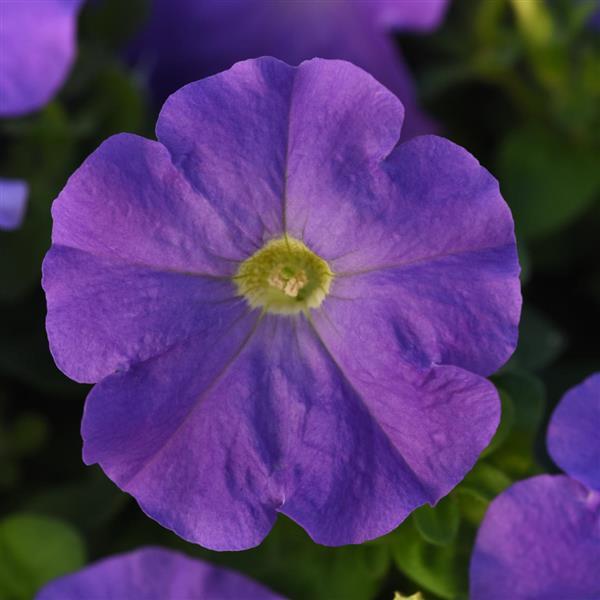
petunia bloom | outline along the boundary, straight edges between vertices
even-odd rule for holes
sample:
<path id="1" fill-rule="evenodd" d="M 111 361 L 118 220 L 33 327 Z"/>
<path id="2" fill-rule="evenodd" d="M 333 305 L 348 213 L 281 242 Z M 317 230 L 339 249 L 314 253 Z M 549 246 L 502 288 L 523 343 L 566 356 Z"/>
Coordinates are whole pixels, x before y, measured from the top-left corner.
<path id="1" fill-rule="evenodd" d="M 568 392 L 554 411 L 548 430 L 548 450 L 555 463 L 571 477 L 579 481 L 591 489 L 600 490 L 600 372 L 590 377 L 581 384 Z"/>
<path id="2" fill-rule="evenodd" d="M 75 35 L 77 15 L 83 0 L 46 0 L 42 1 L 20 0 L 0 1 L 0 117 L 9 117 L 23 115 L 41 107 L 51 100 L 64 81 L 73 61 L 75 53 Z"/>
<path id="3" fill-rule="evenodd" d="M 28 186 L 24 181 L 18 180 L 0 179 L 0 230 L 10 230 L 18 228 L 23 220 L 26 208 L 28 193 Z"/>
<path id="4" fill-rule="evenodd" d="M 445 496 L 470 469 L 498 426 L 499 404 L 496 389 L 483 377 L 501 366 L 515 349 L 520 308 L 519 270 L 511 216 L 494 179 L 466 150 L 435 136 L 420 137 L 397 147 L 404 109 L 398 99 L 358 67 L 345 62 L 315 59 L 295 68 L 270 58 L 240 62 L 228 71 L 184 87 L 165 103 L 156 126 L 158 142 L 123 133 L 104 142 L 69 180 L 53 207 L 53 244 L 45 260 L 43 281 L 48 303 L 47 332 L 57 365 L 73 380 L 96 383 L 87 400 L 82 425 L 85 463 L 99 463 L 111 479 L 136 498 L 145 512 L 186 539 L 214 549 L 243 549 L 260 543 L 281 511 L 301 524 L 318 543 L 336 545 L 361 542 L 393 530 L 414 508 Z"/>
<path id="5" fill-rule="evenodd" d="M 188 557 L 181 553 L 159 548 L 148 547 L 102 560 L 78 572 L 59 578 L 46 585 L 36 596 L 36 600 L 115 600 L 119 599 L 144 600 L 282 600 L 282 598 L 260 585 L 234 572 Z"/>
<path id="6" fill-rule="evenodd" d="M 153 0 L 149 21 L 131 54 L 150 71 L 152 85 L 161 101 L 184 84 L 221 71 L 241 60 L 265 55 L 274 56 L 292 65 L 316 57 L 347 60 L 368 71 L 402 100 L 407 113 L 403 136 L 407 138 L 417 134 L 434 132 L 433 124 L 418 107 L 416 93 L 410 72 L 400 55 L 392 37 L 392 31 L 404 30 L 424 32 L 436 29 L 443 17 L 449 0 L 423 0 L 404 2 L 393 0 L 330 0 L 289 2 L 284 0 Z"/>
<path id="7" fill-rule="evenodd" d="M 524 599 L 541 598 L 548 599 L 591 600 L 600 598 L 600 482 L 599 474 L 600 456 L 600 372 L 567 393 L 553 414 L 548 431 L 548 449 L 555 462 L 565 470 L 567 475 L 544 475 L 516 483 L 492 502 L 479 531 L 471 563 L 471 599 L 476 600 Z"/>

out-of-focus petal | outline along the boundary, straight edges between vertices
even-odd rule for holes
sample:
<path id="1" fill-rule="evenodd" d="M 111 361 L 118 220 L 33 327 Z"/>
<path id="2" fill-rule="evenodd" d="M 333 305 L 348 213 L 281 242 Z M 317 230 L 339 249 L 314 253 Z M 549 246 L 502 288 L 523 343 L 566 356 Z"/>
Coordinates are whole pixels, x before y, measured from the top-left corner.
<path id="1" fill-rule="evenodd" d="M 600 597 L 600 573 L 598 569 L 600 562 L 600 495 L 568 477 L 543 475 L 514 484 L 492 502 L 480 527 L 471 561 L 470 572 L 470 599 L 475 600 L 530 600 L 534 599 L 555 600 L 592 600 Z"/>
<path id="2" fill-rule="evenodd" d="M 26 210 L 28 194 L 28 186 L 26 182 L 19 180 L 14 180 L 0 179 L 0 230 L 12 230 L 18 228 L 22 223 Z"/>
<path id="3" fill-rule="evenodd" d="M 366 8 L 375 14 L 378 24 L 381 26 L 399 30 L 424 31 L 429 31 L 440 25 L 450 0 L 361 0 L 357 1 L 365 4 Z"/>
<path id="4" fill-rule="evenodd" d="M 20 0 L 0 1 L 0 117 L 18 116 L 37 109 L 50 101 L 66 77 L 75 56 L 76 21 L 78 12 L 84 0 L 46 0 L 42 1 Z"/>
<path id="5" fill-rule="evenodd" d="M 435 124 L 419 109 L 411 73 L 399 54 L 388 28 L 425 30 L 432 28 L 441 20 L 445 0 L 430 0 L 387 3 L 383 0 L 342 2 L 329 0 L 290 2 L 275 0 L 229 0 L 225 2 L 214 2 L 210 0 L 154 0 L 149 23 L 133 50 L 134 57 L 151 73 L 152 84 L 161 100 L 187 83 L 221 71 L 241 60 L 263 56 L 273 56 L 294 65 L 315 57 L 347 60 L 364 69 L 399 96 L 406 108 L 407 120 L 403 134 L 404 138 L 435 131 Z"/>
<path id="6" fill-rule="evenodd" d="M 159 548 L 147 547 L 99 561 L 77 572 L 55 580 L 45 586 L 36 596 L 36 600 L 223 600 L 283 600 L 279 596 L 260 585 L 232 571 L 190 558 L 181 553 Z"/>
<path id="7" fill-rule="evenodd" d="M 582 383 L 568 391 L 555 409 L 548 428 L 547 441 L 548 451 L 558 466 L 570 476 L 592 489 L 600 490 L 600 372 L 591 376 Z"/>

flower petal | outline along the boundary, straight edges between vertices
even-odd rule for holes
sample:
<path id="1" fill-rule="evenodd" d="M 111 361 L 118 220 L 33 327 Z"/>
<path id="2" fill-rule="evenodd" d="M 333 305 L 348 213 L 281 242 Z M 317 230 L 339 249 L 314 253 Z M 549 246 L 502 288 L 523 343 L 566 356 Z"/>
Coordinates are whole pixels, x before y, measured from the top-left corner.
<path id="1" fill-rule="evenodd" d="M 592 489 L 600 490 L 600 372 L 591 376 L 579 385 L 567 392 L 554 411 L 548 428 L 547 441 L 548 451 L 557 465 L 570 476 Z"/>
<path id="2" fill-rule="evenodd" d="M 69 70 L 75 54 L 75 37 L 76 17 L 83 0 L 47 0 L 35 3 L 20 1 L 0 2 L 0 49 L 0 116 L 18 116 L 39 108 L 49 101 L 63 82 Z"/>
<path id="3" fill-rule="evenodd" d="M 306 242 L 310 244 L 311 236 L 331 238 L 348 216 L 359 212 L 361 220 L 352 219 L 354 232 L 348 231 L 345 253 L 338 257 L 328 249 L 322 256 L 332 261 L 335 272 L 359 272 L 385 267 L 393 267 L 466 253 L 509 246 L 515 249 L 514 223 L 509 208 L 500 194 L 497 180 L 466 150 L 448 140 L 435 136 L 422 136 L 400 145 L 381 163 L 377 179 L 373 176 L 369 182 L 355 181 L 353 193 L 349 192 L 333 201 L 324 197 L 326 216 L 310 235 L 306 235 Z M 510 265 L 518 275 L 516 249 L 510 257 Z"/>
<path id="4" fill-rule="evenodd" d="M 127 134 L 111 137 L 93 154 L 71 178 L 53 206 L 53 245 L 43 264 L 43 283 L 48 303 L 47 331 L 55 362 L 69 376 L 79 381 L 94 382 L 137 361 L 143 361 L 194 335 L 217 336 L 248 311 L 243 302 L 235 299 L 236 291 L 230 277 L 239 263 L 220 254 L 241 254 L 240 237 L 223 232 L 224 223 L 197 193 L 193 191 L 173 166 L 166 150 L 160 144 Z"/>
<path id="5" fill-rule="evenodd" d="M 366 219 L 371 221 L 374 213 L 381 214 L 380 200 L 372 195 L 379 164 L 393 149 L 398 140 L 404 111 L 398 99 L 369 75 L 348 62 L 316 60 L 305 62 L 298 68 L 289 125 L 289 147 L 287 164 L 286 223 L 288 232 L 294 237 L 303 238 L 309 247 L 327 260 L 348 250 L 348 245 L 356 241 L 352 232 Z"/>
<path id="6" fill-rule="evenodd" d="M 266 238 L 281 235 L 283 228 L 284 175 L 286 168 L 288 118 L 294 78 L 294 69 L 274 59 L 261 59 L 236 64 L 228 71 L 188 85 L 178 91 L 167 100 L 160 114 L 156 129 L 158 139 L 169 149 L 174 161 L 195 188 L 208 198 L 234 228 L 243 232 L 255 245 L 260 246 Z"/>
<path id="7" fill-rule="evenodd" d="M 85 462 L 97 462 L 120 487 L 134 496 L 149 515 L 189 540 L 214 549 L 242 549 L 261 543 L 279 510 L 299 522 L 317 542 L 332 545 L 362 542 L 390 531 L 418 505 L 436 501 L 463 477 L 493 432 L 498 421 L 499 405 L 495 389 L 485 380 L 450 367 L 441 367 L 424 374 L 399 372 L 392 382 L 382 382 L 375 392 L 357 388 L 338 367 L 304 318 L 266 316 L 253 335 L 237 341 L 237 354 L 229 354 L 227 366 L 207 376 L 206 355 L 198 355 L 197 341 L 100 382 L 88 397 L 83 425 Z"/>
<path id="8" fill-rule="evenodd" d="M 600 597 L 600 578 L 597 573 L 600 562 L 600 497 L 597 492 L 591 492 L 579 483 L 565 476 L 542 475 L 514 484 L 492 502 L 479 530 L 470 566 L 470 599 L 475 600 L 528 600 L 533 598 L 583 600 Z"/>
<path id="9" fill-rule="evenodd" d="M 244 301 L 236 296 L 236 290 L 230 279 L 156 270 L 111 258 L 98 257 L 81 250 L 55 244 L 47 254 L 44 264 L 44 285 L 48 300 L 47 329 L 51 351 L 59 368 L 76 381 L 93 383 L 114 372 L 128 369 L 131 365 L 149 359 L 194 336 L 202 338 L 204 342 L 223 334 L 250 311 Z"/>
<path id="10" fill-rule="evenodd" d="M 510 356 L 516 347 L 521 299 L 514 246 L 475 251 L 363 274 L 335 279 L 330 296 L 322 307 L 323 315 L 314 317 L 319 324 L 325 317 L 335 326 L 340 346 L 350 348 L 366 362 L 383 348 L 397 359 L 423 369 L 435 364 L 454 365 L 482 375 L 493 374 Z"/>
<path id="11" fill-rule="evenodd" d="M 235 273 L 236 267 L 235 259 L 244 257 L 253 250 L 252 246 L 244 245 L 242 236 L 234 235 L 222 218 L 199 193 L 193 190 L 175 167 L 167 150 L 160 144 L 132 134 L 120 134 L 111 137 L 86 159 L 82 165 L 71 177 L 52 207 L 54 223 L 52 243 L 79 249 L 100 257 L 114 258 L 138 265 L 146 265 L 158 269 L 222 275 Z"/>
<path id="12" fill-rule="evenodd" d="M 468 153 L 448 141 L 429 136 L 408 142 L 395 151 L 389 166 L 392 200 L 385 210 L 363 213 L 362 225 L 344 235 L 354 249 L 331 262 L 335 276 L 330 295 L 315 318 L 318 324 L 330 320 L 336 330 L 334 345 L 349 348 L 365 363 L 378 355 L 382 347 L 397 360 L 423 369 L 435 364 L 451 364 L 485 376 L 493 372 L 509 358 L 516 346 L 521 302 L 518 261 L 511 216 L 498 191 L 497 183 Z M 332 208 L 329 233 L 319 230 L 314 233 L 329 243 L 340 226 Z M 341 219 L 354 208 L 348 205 L 337 209 Z"/>
<path id="13" fill-rule="evenodd" d="M 0 230 L 11 230 L 19 227 L 23 219 L 27 204 L 28 190 L 28 185 L 24 181 L 14 180 L 0 179 Z"/>
<path id="14" fill-rule="evenodd" d="M 364 4 L 374 13 L 380 26 L 398 30 L 429 31 L 439 26 L 450 0 L 415 0 L 411 1 L 383 0 L 363 0 Z"/>
<path id="15" fill-rule="evenodd" d="M 498 394 L 493 385 L 483 378 L 453 366 L 436 366 L 425 369 L 415 369 L 399 359 L 387 348 L 385 339 L 380 340 L 380 344 L 365 346 L 360 338 L 344 338 L 338 327 L 323 314 L 313 314 L 316 331 L 323 344 L 345 378 L 360 397 L 377 423 L 383 426 L 398 451 L 411 467 L 427 492 L 420 502 L 434 503 L 452 489 L 471 468 L 496 431 L 500 414 Z M 368 329 L 356 320 L 352 326 L 358 330 Z"/>
<path id="16" fill-rule="evenodd" d="M 178 552 L 155 547 L 146 547 L 124 554 L 114 556 L 97 562 L 77 572 L 55 580 L 45 586 L 36 596 L 36 600 L 106 600 L 110 599 L 151 600 L 206 600 L 210 599 L 229 600 L 251 599 L 256 600 L 276 600 L 280 597 L 262 586 L 232 571 L 190 558 Z"/>
<path id="17" fill-rule="evenodd" d="M 271 237 L 279 236 L 290 223 L 292 235 L 299 236 L 304 221 L 298 218 L 296 205 L 305 203 L 308 186 L 312 203 L 329 194 L 329 185 L 352 185 L 356 168 L 364 171 L 389 152 L 397 141 L 402 120 L 402 106 L 395 97 L 363 71 L 348 63 L 315 59 L 294 68 L 274 59 L 265 58 L 239 63 L 226 72 L 186 86 L 169 98 L 162 110 L 157 126 L 157 135 L 195 188 L 202 192 L 236 229 L 243 230 L 258 246 Z M 327 197 L 322 199 L 329 204 L 335 199 Z"/>

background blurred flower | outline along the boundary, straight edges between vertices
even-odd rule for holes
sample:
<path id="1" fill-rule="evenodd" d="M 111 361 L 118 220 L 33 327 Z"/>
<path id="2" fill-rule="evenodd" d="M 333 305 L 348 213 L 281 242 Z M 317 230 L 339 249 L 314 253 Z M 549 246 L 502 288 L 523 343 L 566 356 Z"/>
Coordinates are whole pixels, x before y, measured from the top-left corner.
<path id="1" fill-rule="evenodd" d="M 76 48 L 76 20 L 79 9 L 84 0 L 45 0 L 41 2 L 32 2 L 28 0 L 12 0 L 0 2 L 0 117 L 17 116 L 36 110 L 49 102 L 64 81 L 74 59 Z"/>
<path id="2" fill-rule="evenodd" d="M 407 110 L 403 138 L 433 131 L 433 123 L 418 109 L 415 90 L 410 72 L 399 54 L 391 35 L 391 30 L 430 31 L 439 25 L 449 0 L 426 0 L 403 2 L 384 0 L 329 0 L 313 1 L 257 0 L 152 0 L 149 24 L 132 48 L 132 56 L 150 71 L 151 84 L 161 102 L 171 93 L 190 82 L 223 70 L 241 60 L 265 55 L 274 56 L 294 65 L 314 57 L 348 60 L 363 68 L 400 97 Z"/>
<path id="3" fill-rule="evenodd" d="M 548 450 L 554 461 L 563 471 L 589 488 L 600 490 L 600 373 L 592 376 L 566 394 L 554 412 L 548 428 Z"/>
<path id="4" fill-rule="evenodd" d="M 157 124 L 158 143 L 124 133 L 106 141 L 72 177 L 54 205 L 53 245 L 44 263 L 48 336 L 57 365 L 76 381 L 98 383 L 88 397 L 82 426 L 85 462 L 99 463 L 112 480 L 136 498 L 146 513 L 187 539 L 215 549 L 241 549 L 261 543 L 280 511 L 301 524 L 318 543 L 336 545 L 360 542 L 389 532 L 416 507 L 446 495 L 470 469 L 498 426 L 499 404 L 496 389 L 482 377 L 499 369 L 515 348 L 520 307 L 519 271 L 511 216 L 494 179 L 467 151 L 439 137 L 423 137 L 396 147 L 403 115 L 401 102 L 362 70 L 342 61 L 312 60 L 295 69 L 272 58 L 242 62 L 223 74 L 188 85 L 166 101 Z M 275 314 L 270 300 L 259 309 L 262 295 L 275 296 L 289 314 Z M 266 266 L 265 279 L 239 280 L 245 272 Z M 273 251 L 271 263 L 256 255 L 265 245 Z M 310 262 L 305 271 L 295 267 L 301 259 Z M 325 266 L 316 277 L 310 265 Z"/>
<path id="5" fill-rule="evenodd" d="M 234 572 L 190 558 L 180 553 L 159 548 L 148 547 L 102 560 L 78 572 L 65 576 L 46 585 L 36 596 L 36 600 L 116 600 L 120 599 L 139 600 L 276 600 L 282 598 L 260 585 Z"/>
<path id="6" fill-rule="evenodd" d="M 19 227 L 24 217 L 27 202 L 28 190 L 27 184 L 23 181 L 15 180 L 0 179 L 0 229 L 9 230 Z"/>
<path id="7" fill-rule="evenodd" d="M 600 372 L 567 393 L 554 412 L 548 431 L 548 448 L 556 463 L 564 469 L 568 476 L 539 476 L 514 484 L 491 503 L 478 535 L 471 563 L 471 599 L 478 600 L 545 598 L 565 598 L 583 600 L 600 597 L 600 479 L 599 475 L 600 447 L 598 428 L 600 421 Z"/>

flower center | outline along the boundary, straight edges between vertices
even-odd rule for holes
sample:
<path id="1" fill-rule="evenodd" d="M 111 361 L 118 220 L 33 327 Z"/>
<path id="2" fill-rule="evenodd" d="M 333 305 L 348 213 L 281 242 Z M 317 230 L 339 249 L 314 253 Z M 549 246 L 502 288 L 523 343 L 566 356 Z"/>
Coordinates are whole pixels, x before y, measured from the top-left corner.
<path id="1" fill-rule="evenodd" d="M 320 306 L 329 291 L 333 274 L 327 262 L 313 253 L 303 242 L 288 236 L 270 241 L 241 264 L 235 277 L 239 293 L 246 298 L 252 308 L 260 307 L 269 312 L 279 314 L 294 314 Z"/>

